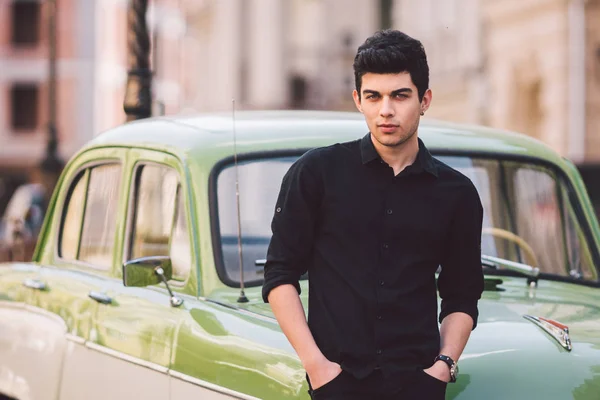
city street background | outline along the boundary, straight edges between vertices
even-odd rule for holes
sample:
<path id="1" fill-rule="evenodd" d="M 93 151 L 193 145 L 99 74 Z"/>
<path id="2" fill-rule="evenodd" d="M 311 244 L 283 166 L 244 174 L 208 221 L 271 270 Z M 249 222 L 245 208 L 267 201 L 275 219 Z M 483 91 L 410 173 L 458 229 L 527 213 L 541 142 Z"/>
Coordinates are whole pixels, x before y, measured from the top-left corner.
<path id="1" fill-rule="evenodd" d="M 598 212 L 600 208 L 600 28 L 600 0 L 149 0 L 146 17 L 150 41 L 153 115 L 223 111 L 230 112 L 232 98 L 239 109 L 295 109 L 354 110 L 351 95 L 354 85 L 352 63 L 357 47 L 373 32 L 383 28 L 397 28 L 423 41 L 431 70 L 432 106 L 426 117 L 484 125 L 521 132 L 541 140 L 578 165 Z M 45 180 L 39 169 L 48 158 L 51 107 L 55 107 L 58 160 L 63 163 L 96 134 L 126 121 L 123 105 L 127 75 L 128 0 L 56 0 L 56 101 L 51 101 L 49 78 L 52 73 L 48 62 L 53 43 L 49 28 L 52 0 L 0 0 L 0 216 L 17 185 Z"/>

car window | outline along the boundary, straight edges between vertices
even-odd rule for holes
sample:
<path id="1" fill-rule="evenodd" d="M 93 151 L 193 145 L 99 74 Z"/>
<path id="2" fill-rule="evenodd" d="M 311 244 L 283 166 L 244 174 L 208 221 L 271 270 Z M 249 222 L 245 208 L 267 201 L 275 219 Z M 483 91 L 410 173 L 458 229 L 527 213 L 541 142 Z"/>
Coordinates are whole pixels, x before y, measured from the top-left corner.
<path id="1" fill-rule="evenodd" d="M 191 266 L 191 253 L 190 240 L 186 215 L 185 203 L 183 193 L 180 185 L 178 192 L 177 208 L 175 220 L 175 224 L 173 228 L 170 247 L 170 256 L 172 263 L 173 270 L 172 279 L 180 281 L 186 280 L 189 275 Z"/>
<path id="2" fill-rule="evenodd" d="M 577 199 L 570 199 L 567 183 L 551 168 L 533 163 L 507 160 L 449 156 L 437 157 L 470 178 L 478 190 L 484 209 L 482 244 L 482 253 L 536 266 L 544 273 L 558 276 L 592 280 L 597 279 L 594 268 L 593 257 L 584 229 L 585 218 L 576 211 Z"/>
<path id="3" fill-rule="evenodd" d="M 160 165 L 146 164 L 138 167 L 136 171 L 136 181 L 134 191 L 134 203 L 129 259 L 152 256 L 171 256 L 173 267 L 173 280 L 185 280 L 189 274 L 191 262 L 191 256 L 184 198 L 180 189 L 178 174 L 174 169 Z"/>
<path id="4" fill-rule="evenodd" d="M 592 278 L 591 257 L 580 257 L 581 254 L 589 254 L 586 243 L 582 241 L 581 229 L 573 217 L 572 208 L 568 202 L 560 200 L 566 199 L 566 191 L 560 192 L 557 183 L 557 179 L 551 171 L 543 167 L 519 166 L 514 175 L 515 191 L 521 194 L 516 197 L 517 227 L 523 238 L 535 249 L 539 265 L 543 265 L 543 271 L 551 274 Z"/>
<path id="5" fill-rule="evenodd" d="M 256 265 L 256 260 L 265 259 L 272 232 L 270 226 L 273 212 L 283 177 L 297 157 L 281 157 L 283 158 L 260 159 L 239 163 L 238 169 L 241 230 L 244 277 L 244 282 L 256 282 L 263 279 L 263 269 L 261 265 Z M 236 176 L 234 167 L 230 165 L 226 167 L 219 173 L 217 183 L 217 192 L 218 212 L 222 257 L 226 275 L 230 281 L 239 282 L 240 276 L 238 245 L 238 223 L 236 199 Z"/>
<path id="6" fill-rule="evenodd" d="M 64 258 L 69 259 L 76 259 L 79 245 L 79 239 L 81 231 L 86 190 L 87 178 L 87 174 L 81 172 L 74 182 L 69 197 L 68 197 L 64 215 L 64 219 L 59 248 L 59 255 Z"/>
<path id="7" fill-rule="evenodd" d="M 90 171 L 83 225 L 81 235 L 78 259 L 103 269 L 111 269 L 116 223 L 117 210 L 119 198 L 119 186 L 121 175 L 121 166 L 116 164 L 94 167 Z"/>
<path id="8" fill-rule="evenodd" d="M 470 178 L 479 192 L 484 211 L 481 249 L 484 255 L 494 256 L 517 262 L 536 264 L 543 274 L 586 280 L 599 280 L 593 261 L 597 256 L 595 247 L 591 246 L 586 233 L 589 229 L 576 197 L 571 195 L 568 182 L 552 168 L 525 161 L 516 161 L 500 158 L 492 158 L 442 155 L 437 158 Z M 263 264 L 256 261 L 265 259 L 271 235 L 270 225 L 275 204 L 283 177 L 297 157 L 276 157 L 247 160 L 239 163 L 238 171 L 242 257 L 245 283 L 249 285 L 261 284 L 263 276 Z M 231 163 L 219 171 L 216 180 L 216 205 L 218 246 L 215 260 L 224 283 L 232 285 L 239 283 L 240 277 L 238 238 L 238 221 L 236 199 L 235 168 Z"/>
<path id="9" fill-rule="evenodd" d="M 119 186 L 121 175 L 121 166 L 117 164 L 106 164 L 86 169 L 80 173 L 72 183 L 63 213 L 63 220 L 60 237 L 59 254 L 63 259 L 80 260 L 102 269 L 111 269 L 115 236 L 117 208 L 119 199 Z"/>

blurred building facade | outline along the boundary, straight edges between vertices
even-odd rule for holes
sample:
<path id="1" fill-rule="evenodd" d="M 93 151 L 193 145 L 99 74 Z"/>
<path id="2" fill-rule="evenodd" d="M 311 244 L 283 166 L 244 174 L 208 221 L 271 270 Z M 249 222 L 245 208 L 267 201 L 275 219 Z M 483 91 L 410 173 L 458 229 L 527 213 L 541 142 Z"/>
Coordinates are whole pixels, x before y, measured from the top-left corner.
<path id="1" fill-rule="evenodd" d="M 584 167 L 600 162 L 600 112 L 600 26 L 592 22 L 600 17 L 600 0 L 157 0 L 149 0 L 148 20 L 152 44 L 154 115 L 212 111 L 230 111 L 233 98 L 238 109 L 295 108 L 353 110 L 351 92 L 354 87 L 352 63 L 357 46 L 376 30 L 389 27 L 400 29 L 422 40 L 429 57 L 434 103 L 427 115 L 454 121 L 477 123 L 520 131 L 538 138 Z M 122 106 L 126 79 L 127 0 L 58 0 L 58 128 L 60 153 L 65 159 L 97 133 L 126 121 Z M 47 132 L 47 20 L 45 0 L 0 0 L 0 168 L 35 166 L 43 156 Z"/>
<path id="2" fill-rule="evenodd" d="M 123 100 L 126 77 L 126 26 L 127 0 L 56 0 L 57 10 L 57 128 L 59 139 L 59 152 L 63 159 L 69 157 L 87 141 L 101 131 L 124 121 Z M 0 0 L 0 143 L 0 167 L 32 168 L 38 164 L 43 157 L 47 140 L 48 104 L 48 84 L 49 74 L 48 63 L 49 45 L 47 31 L 49 16 L 48 0 Z M 165 1 L 161 2 L 168 12 L 177 11 L 180 1 Z M 155 83 L 160 90 L 164 83 L 159 78 Z M 153 9 L 149 17 L 163 11 Z M 169 50 L 173 47 L 170 42 L 163 40 Z M 176 69 L 179 60 L 174 61 Z"/>
<path id="3" fill-rule="evenodd" d="M 65 161 L 85 143 L 99 132 L 124 122 L 123 102 L 127 75 L 126 65 L 127 0 L 56 0 L 56 66 L 57 92 L 56 96 L 58 147 L 60 157 Z M 49 62 L 50 45 L 48 32 L 51 6 L 49 0 L 0 0 L 0 214 L 10 194 L 18 184 L 30 180 L 45 155 L 48 138 L 49 106 Z M 160 43 L 164 48 L 160 55 L 173 62 L 159 64 L 157 59 L 152 60 L 161 67 L 154 83 L 156 93 L 170 95 L 173 79 L 178 79 L 181 61 L 180 38 L 183 0 L 151 0 L 152 7 L 148 13 L 148 19 L 152 24 L 153 43 Z M 177 111 L 179 104 L 168 97 L 171 112 Z"/>
<path id="4" fill-rule="evenodd" d="M 522 132 L 541 140 L 578 165 L 599 215 L 600 214 L 600 27 L 597 23 L 600 17 L 600 0 L 446 0 L 439 2 L 432 0 L 396 0 L 394 11 L 394 25 L 422 40 L 427 51 L 431 67 L 431 86 L 434 92 L 433 105 L 428 115 L 442 119 L 487 125 Z"/>
<path id="5" fill-rule="evenodd" d="M 395 12 L 396 24 L 423 41 L 432 64 L 432 86 L 434 90 L 434 103 L 430 115 L 456 121 L 478 123 L 526 133 L 543 141 L 578 164 L 600 162 L 600 86 L 600 29 L 595 22 L 600 16 L 600 1 L 594 0 L 447 0 L 434 6 L 435 0 L 399 0 Z M 419 23 L 424 20 L 431 21 L 429 26 Z M 423 18 L 410 18 L 420 12 Z"/>

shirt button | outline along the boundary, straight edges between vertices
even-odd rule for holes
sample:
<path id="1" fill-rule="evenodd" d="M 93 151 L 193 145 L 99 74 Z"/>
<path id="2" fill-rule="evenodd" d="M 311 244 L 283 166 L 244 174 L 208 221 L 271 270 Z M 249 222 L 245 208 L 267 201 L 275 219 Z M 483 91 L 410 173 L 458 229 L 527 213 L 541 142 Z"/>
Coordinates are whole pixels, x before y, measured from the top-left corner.
<path id="1" fill-rule="evenodd" d="M 380 315 L 378 315 L 377 318 L 378 320 L 382 320 L 384 318 Z"/>
<path id="2" fill-rule="evenodd" d="M 281 210 L 281 207 L 277 207 L 276 210 L 277 213 L 281 212 L 282 208 Z"/>
<path id="3" fill-rule="evenodd" d="M 383 243 L 382 246 L 384 249 L 388 249 L 389 247 L 390 246 L 386 243 Z"/>
<path id="4" fill-rule="evenodd" d="M 379 355 L 383 354 L 382 353 L 382 350 L 381 349 L 377 349 L 376 353 Z"/>
<path id="5" fill-rule="evenodd" d="M 379 282 L 380 286 L 384 286 L 385 282 L 384 280 L 380 280 Z"/>
<path id="6" fill-rule="evenodd" d="M 391 209 L 387 209 L 386 212 L 389 216 L 390 215 L 393 213 L 393 210 Z"/>

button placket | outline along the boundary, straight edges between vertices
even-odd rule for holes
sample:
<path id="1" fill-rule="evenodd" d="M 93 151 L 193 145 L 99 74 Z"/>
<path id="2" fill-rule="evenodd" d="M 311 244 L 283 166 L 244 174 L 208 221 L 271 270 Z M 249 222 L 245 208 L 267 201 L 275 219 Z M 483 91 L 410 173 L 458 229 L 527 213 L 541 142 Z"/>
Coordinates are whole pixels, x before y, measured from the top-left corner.
<path id="1" fill-rule="evenodd" d="M 385 350 L 382 346 L 381 339 L 381 335 L 385 329 L 385 321 L 383 314 L 382 304 L 385 303 L 386 293 L 386 280 L 385 267 L 389 262 L 391 243 L 394 229 L 393 224 L 394 218 L 391 218 L 394 211 L 394 205 L 393 200 L 394 196 L 395 180 L 392 175 L 392 179 L 388 181 L 382 209 L 380 212 L 381 218 L 381 251 L 375 278 L 376 307 L 374 311 L 374 329 L 375 335 L 374 350 L 377 357 L 380 358 Z M 393 170 L 389 166 L 388 168 L 393 176 Z"/>

